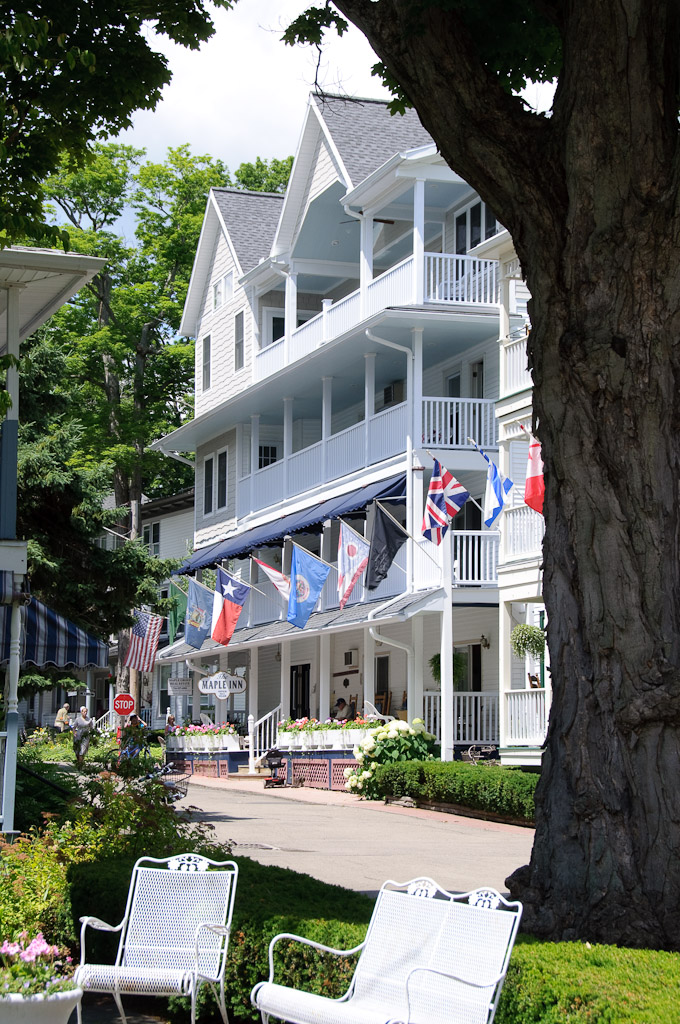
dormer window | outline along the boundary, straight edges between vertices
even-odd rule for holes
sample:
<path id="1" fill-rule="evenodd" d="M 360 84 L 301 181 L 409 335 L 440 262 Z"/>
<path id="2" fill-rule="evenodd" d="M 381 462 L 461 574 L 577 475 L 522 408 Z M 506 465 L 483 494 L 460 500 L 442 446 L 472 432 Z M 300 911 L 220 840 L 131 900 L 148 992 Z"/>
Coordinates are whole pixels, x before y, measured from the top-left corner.
<path id="1" fill-rule="evenodd" d="M 234 283 L 233 271 L 231 271 L 214 282 L 212 286 L 212 306 L 213 310 L 217 310 L 225 303 L 230 301 L 233 297 Z"/>

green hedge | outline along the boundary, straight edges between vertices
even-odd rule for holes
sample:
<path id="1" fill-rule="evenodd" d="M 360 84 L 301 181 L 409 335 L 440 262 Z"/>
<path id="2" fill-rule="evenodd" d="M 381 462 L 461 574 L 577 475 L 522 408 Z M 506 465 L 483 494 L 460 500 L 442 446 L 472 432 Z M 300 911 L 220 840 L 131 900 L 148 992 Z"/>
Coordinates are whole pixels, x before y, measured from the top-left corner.
<path id="1" fill-rule="evenodd" d="M 515 948 L 495 1024 L 677 1024 L 680 989 L 680 954 L 573 943 L 553 944 L 520 937 Z M 369 898 L 286 869 L 261 865 L 246 858 L 236 858 L 240 869 L 226 978 L 228 1006 L 233 1024 L 259 1020 L 248 1000 L 253 984 L 268 977 L 268 945 L 274 934 L 285 931 L 301 934 L 336 948 L 351 948 L 363 940 L 373 905 Z M 133 859 L 74 865 L 69 870 L 73 916 L 91 913 L 117 924 L 122 916 Z M 345 991 L 355 966 L 352 960 L 320 955 L 306 946 L 283 945 L 277 977 L 290 984 L 336 998 Z M 112 961 L 118 938 L 92 932 L 88 936 L 88 958 L 106 953 Z M 208 989 L 202 989 L 200 1020 L 218 1019 Z M 171 1000 L 170 1012 L 173 1022 L 188 1019 L 188 1001 Z"/>
<path id="2" fill-rule="evenodd" d="M 415 800 L 456 804 L 479 810 L 530 822 L 535 818 L 534 794 L 538 776 L 518 769 L 486 764 L 473 765 L 459 762 L 422 761 L 380 766 L 376 774 L 376 783 L 382 795 L 398 797 L 409 796 Z"/>

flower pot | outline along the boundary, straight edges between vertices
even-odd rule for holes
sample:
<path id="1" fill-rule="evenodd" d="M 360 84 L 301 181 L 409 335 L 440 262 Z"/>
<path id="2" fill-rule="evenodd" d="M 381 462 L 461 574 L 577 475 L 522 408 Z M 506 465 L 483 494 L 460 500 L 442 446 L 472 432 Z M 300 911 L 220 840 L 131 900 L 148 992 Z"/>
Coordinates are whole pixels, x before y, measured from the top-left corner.
<path id="1" fill-rule="evenodd" d="M 55 993 L 47 997 L 35 996 L 27 997 L 17 994 L 10 994 L 0 998 L 0 1020 L 5 1024 L 52 1024 L 67 1024 L 71 1014 L 82 998 L 83 989 L 77 988 L 71 990 Z"/>

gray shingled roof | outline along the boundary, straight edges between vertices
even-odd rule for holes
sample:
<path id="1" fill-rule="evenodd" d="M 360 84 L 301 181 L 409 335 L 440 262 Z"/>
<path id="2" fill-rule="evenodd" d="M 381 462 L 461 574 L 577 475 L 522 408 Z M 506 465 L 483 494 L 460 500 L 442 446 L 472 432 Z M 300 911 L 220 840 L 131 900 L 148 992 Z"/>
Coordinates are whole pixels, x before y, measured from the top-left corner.
<path id="1" fill-rule="evenodd" d="M 434 143 L 432 138 L 422 126 L 416 112 L 410 108 L 404 115 L 390 115 L 386 102 L 374 100 L 327 95 L 315 97 L 323 118 L 355 187 L 370 174 L 398 152 Z"/>
<path id="2" fill-rule="evenodd" d="M 214 188 L 213 193 L 227 228 L 244 274 L 250 271 L 264 258 L 269 256 L 281 212 L 284 198 L 282 194 L 248 191 L 225 188 Z"/>

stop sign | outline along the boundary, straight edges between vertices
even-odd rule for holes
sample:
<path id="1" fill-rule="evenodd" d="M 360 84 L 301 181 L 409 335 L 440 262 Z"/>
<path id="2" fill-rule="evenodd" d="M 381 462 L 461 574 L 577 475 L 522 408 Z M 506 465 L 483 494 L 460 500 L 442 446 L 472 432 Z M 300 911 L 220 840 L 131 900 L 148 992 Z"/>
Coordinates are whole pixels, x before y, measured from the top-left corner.
<path id="1" fill-rule="evenodd" d="M 120 715 L 129 715 L 135 710 L 135 702 L 133 697 L 127 693 L 122 693 L 115 696 L 113 703 L 113 710 Z"/>

